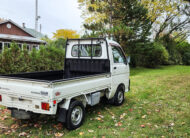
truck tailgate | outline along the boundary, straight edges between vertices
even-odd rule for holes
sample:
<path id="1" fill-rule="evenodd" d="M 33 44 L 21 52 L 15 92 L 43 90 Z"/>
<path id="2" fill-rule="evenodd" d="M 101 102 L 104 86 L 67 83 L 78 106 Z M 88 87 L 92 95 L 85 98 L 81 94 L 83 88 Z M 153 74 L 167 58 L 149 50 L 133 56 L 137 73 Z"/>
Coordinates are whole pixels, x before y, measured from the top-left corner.
<path id="1" fill-rule="evenodd" d="M 45 111 L 41 109 L 41 103 L 44 102 L 50 103 L 52 96 L 51 88 L 49 88 L 49 84 L 45 82 L 41 82 L 26 80 L 15 79 L 7 78 L 0 78 L 0 95 L 2 96 L 2 100 L 0 103 L 0 104 L 10 108 L 15 108 L 38 113 L 51 114 L 56 111 L 52 108 L 48 111 Z"/>

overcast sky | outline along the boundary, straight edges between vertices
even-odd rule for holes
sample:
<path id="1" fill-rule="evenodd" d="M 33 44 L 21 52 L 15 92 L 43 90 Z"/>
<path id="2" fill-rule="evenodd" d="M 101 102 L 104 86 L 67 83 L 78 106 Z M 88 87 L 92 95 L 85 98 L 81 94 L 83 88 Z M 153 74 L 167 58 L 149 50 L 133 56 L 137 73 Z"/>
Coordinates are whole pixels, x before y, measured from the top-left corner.
<path id="1" fill-rule="evenodd" d="M 59 29 L 70 29 L 77 30 L 78 32 L 82 30 L 81 28 L 82 24 L 81 12 L 79 8 L 78 10 L 78 5 L 77 0 L 38 0 L 39 2 L 39 14 L 41 17 L 40 21 L 39 19 L 39 24 L 42 24 L 42 32 L 50 37 L 52 37 L 52 33 Z M 0 18 L 10 19 L 20 25 L 22 25 L 23 22 L 26 23 L 26 27 L 31 28 L 35 28 L 35 0 L 1 0 L 0 9 Z"/>

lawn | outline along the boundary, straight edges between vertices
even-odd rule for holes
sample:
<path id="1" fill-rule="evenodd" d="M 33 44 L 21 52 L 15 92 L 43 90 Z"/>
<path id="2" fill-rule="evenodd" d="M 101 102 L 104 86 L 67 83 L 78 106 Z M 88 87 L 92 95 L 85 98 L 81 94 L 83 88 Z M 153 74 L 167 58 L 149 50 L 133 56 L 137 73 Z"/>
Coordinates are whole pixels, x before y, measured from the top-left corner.
<path id="1" fill-rule="evenodd" d="M 118 137 L 163 137 L 190 137 L 190 66 L 167 66 L 154 69 L 136 68 L 131 70 L 131 91 L 125 94 L 126 99 L 123 105 L 119 107 L 115 107 L 107 104 L 104 102 L 94 107 L 88 107 L 86 110 L 86 118 L 84 124 L 78 129 L 73 131 L 69 131 L 62 125 L 55 121 L 55 118 L 50 116 L 40 116 L 40 118 L 29 121 L 22 121 L 14 119 L 10 117 L 10 112 L 1 106 L 0 109 L 0 137 L 16 137 L 24 135 L 30 137 L 54 137 L 58 136 L 69 137 Z"/>

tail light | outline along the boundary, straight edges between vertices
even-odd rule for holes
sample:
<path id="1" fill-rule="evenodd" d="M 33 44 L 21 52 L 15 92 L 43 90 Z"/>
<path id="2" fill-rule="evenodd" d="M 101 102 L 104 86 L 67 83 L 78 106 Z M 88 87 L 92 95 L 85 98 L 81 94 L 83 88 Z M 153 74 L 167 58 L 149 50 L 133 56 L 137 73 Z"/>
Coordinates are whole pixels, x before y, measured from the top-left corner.
<path id="1" fill-rule="evenodd" d="M 54 100 L 53 102 L 54 106 L 56 104 L 56 100 Z"/>
<path id="2" fill-rule="evenodd" d="M 49 103 L 41 103 L 41 106 L 43 110 L 48 110 L 48 112 L 50 108 Z"/>
<path id="3" fill-rule="evenodd" d="M 0 101 L 2 101 L 2 96 L 0 94 Z"/>

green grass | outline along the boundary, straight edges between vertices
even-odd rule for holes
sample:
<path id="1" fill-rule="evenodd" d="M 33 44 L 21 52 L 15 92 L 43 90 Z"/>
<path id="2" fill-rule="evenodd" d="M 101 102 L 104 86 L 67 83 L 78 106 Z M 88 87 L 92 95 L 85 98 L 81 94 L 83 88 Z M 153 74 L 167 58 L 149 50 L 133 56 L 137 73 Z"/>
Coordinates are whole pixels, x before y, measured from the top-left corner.
<path id="1" fill-rule="evenodd" d="M 9 112 L 2 113 L 4 107 L 1 107 L 1 118 L 7 114 L 8 118 L 4 120 L 0 120 L 0 137 L 18 137 L 20 132 L 26 132 L 29 137 L 55 137 L 55 133 L 64 133 L 62 137 L 109 137 L 147 137 L 190 137 L 190 66 L 167 66 L 154 69 L 149 69 L 141 68 L 131 69 L 131 91 L 125 94 L 126 99 L 123 105 L 119 107 L 115 107 L 104 103 L 102 103 L 94 107 L 88 107 L 84 124 L 78 129 L 70 132 L 64 127 L 62 127 L 56 122 L 54 117 L 48 116 L 42 116 L 39 118 L 32 121 L 23 121 L 12 119 Z M 13 128 L 14 124 L 20 125 L 18 128 Z M 1 130 L 1 126 L 6 126 L 7 128 Z M 89 131 L 93 129 L 93 132 Z"/>

